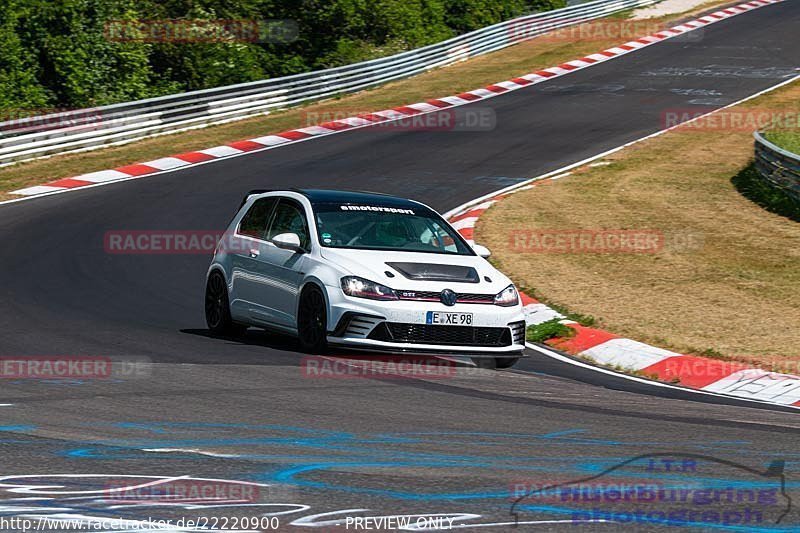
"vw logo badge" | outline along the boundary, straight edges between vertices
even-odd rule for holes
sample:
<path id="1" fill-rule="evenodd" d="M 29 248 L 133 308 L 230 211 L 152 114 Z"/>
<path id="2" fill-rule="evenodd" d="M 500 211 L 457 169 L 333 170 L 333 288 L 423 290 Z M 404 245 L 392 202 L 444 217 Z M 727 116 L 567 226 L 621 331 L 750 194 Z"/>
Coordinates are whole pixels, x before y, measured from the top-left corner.
<path id="1" fill-rule="evenodd" d="M 443 304 L 447 306 L 452 306 L 456 304 L 457 300 L 457 294 L 453 291 L 449 289 L 444 289 L 440 295 L 440 299 Z"/>

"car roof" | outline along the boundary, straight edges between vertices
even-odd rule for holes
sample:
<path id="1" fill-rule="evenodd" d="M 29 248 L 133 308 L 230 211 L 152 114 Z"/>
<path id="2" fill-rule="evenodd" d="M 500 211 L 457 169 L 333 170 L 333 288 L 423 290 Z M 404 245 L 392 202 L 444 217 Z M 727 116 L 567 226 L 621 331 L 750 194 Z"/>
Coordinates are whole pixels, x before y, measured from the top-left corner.
<path id="1" fill-rule="evenodd" d="M 407 199 L 379 193 L 359 191 L 333 190 L 317 189 L 296 189 L 293 191 L 305 196 L 312 204 L 325 203 L 358 204 L 373 204 L 390 207 L 406 208 L 417 207 L 415 208 L 423 207 L 422 203 Z"/>

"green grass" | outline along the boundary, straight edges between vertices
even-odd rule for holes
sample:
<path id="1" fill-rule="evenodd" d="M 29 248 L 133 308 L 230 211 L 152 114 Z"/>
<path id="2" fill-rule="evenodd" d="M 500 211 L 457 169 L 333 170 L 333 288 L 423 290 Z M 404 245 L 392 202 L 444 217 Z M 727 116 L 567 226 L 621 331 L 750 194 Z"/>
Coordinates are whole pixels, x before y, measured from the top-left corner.
<path id="1" fill-rule="evenodd" d="M 796 154 L 800 154 L 800 132 L 792 132 L 774 131 L 772 132 L 767 132 L 763 135 L 767 140 L 790 152 Z"/>
<path id="2" fill-rule="evenodd" d="M 572 328 L 560 323 L 560 319 L 553 319 L 536 325 L 532 325 L 527 328 L 526 333 L 526 340 L 529 342 L 541 343 L 549 339 L 558 337 L 563 338 L 571 337 L 576 332 Z"/>

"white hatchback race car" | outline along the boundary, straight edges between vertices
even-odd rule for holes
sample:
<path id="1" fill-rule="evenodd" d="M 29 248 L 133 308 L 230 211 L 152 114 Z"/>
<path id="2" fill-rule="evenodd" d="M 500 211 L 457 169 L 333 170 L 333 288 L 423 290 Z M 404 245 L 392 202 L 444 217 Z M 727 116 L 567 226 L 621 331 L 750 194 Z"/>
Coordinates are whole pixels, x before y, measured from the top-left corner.
<path id="1" fill-rule="evenodd" d="M 251 326 L 295 334 L 304 352 L 322 353 L 330 346 L 359 350 L 472 357 L 480 365 L 492 360 L 500 368 L 512 366 L 523 353 L 525 336 L 525 323 L 519 296 L 512 282 L 485 260 L 489 251 L 477 245 L 473 247 L 434 210 L 415 201 L 374 193 L 321 190 L 287 190 L 250 192 L 219 243 L 207 275 L 205 309 L 207 324 L 214 333 L 236 334 Z"/>

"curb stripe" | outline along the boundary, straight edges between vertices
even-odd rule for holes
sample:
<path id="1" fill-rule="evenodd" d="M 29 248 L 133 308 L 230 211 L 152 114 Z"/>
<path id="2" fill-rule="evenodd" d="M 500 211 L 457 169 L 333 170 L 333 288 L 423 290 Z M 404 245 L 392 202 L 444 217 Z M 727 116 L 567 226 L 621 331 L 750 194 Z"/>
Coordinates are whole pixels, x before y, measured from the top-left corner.
<path id="1" fill-rule="evenodd" d="M 468 92 L 467 92 L 457 95 L 457 96 L 462 99 L 469 101 L 473 101 L 481 99 L 481 97 Z"/>
<path id="2" fill-rule="evenodd" d="M 106 170 L 82 175 L 75 178 L 82 181 L 86 181 L 94 184 L 117 180 L 121 178 L 126 178 L 128 175 L 116 170 Z"/>
<path id="3" fill-rule="evenodd" d="M 718 360 L 676 353 L 629 339 L 622 338 L 607 331 L 582 326 L 568 320 L 560 320 L 575 331 L 572 337 L 550 339 L 546 343 L 551 346 L 577 356 L 583 356 L 605 365 L 615 365 L 669 382 L 677 382 L 683 387 L 745 399 L 790 406 L 800 406 L 800 376 L 770 372 L 761 369 L 748 367 L 745 363 Z M 568 172 L 553 176 L 558 170 L 515 188 L 506 188 L 502 194 L 488 195 L 467 203 L 449 213 L 448 220 L 468 241 L 473 242 L 475 226 L 480 216 L 493 205 L 505 197 L 520 191 L 549 184 L 553 180 L 572 174 Z M 521 292 L 521 301 L 528 326 L 564 317 L 552 309 Z"/>
<path id="4" fill-rule="evenodd" d="M 290 130 L 292 131 L 287 131 L 276 134 L 281 137 L 285 138 L 289 140 L 300 140 L 308 138 L 312 136 L 310 133 L 303 132 L 298 130 Z"/>
<path id="5" fill-rule="evenodd" d="M 244 152 L 258 149 L 263 148 L 263 144 L 249 140 L 245 140 L 241 141 L 237 141 L 226 144 L 228 146 Z"/>
<path id="6" fill-rule="evenodd" d="M 177 168 L 188 165 L 190 163 L 178 158 L 174 157 L 161 158 L 156 160 L 149 161 L 142 164 L 153 167 L 159 170 L 168 170 L 173 168 Z"/>
<path id="7" fill-rule="evenodd" d="M 331 121 L 329 122 L 321 123 L 320 126 L 328 130 L 337 131 L 353 127 L 352 125 L 344 122 L 336 121 Z"/>
<path id="8" fill-rule="evenodd" d="M 132 176 L 139 176 L 149 174 L 158 171 L 158 169 L 148 166 L 144 164 L 136 164 L 120 167 L 113 170 Z"/>
<path id="9" fill-rule="evenodd" d="M 540 302 L 534 298 L 531 297 L 524 293 L 521 293 L 521 303 L 525 306 L 537 304 L 541 303 Z"/>
<path id="10" fill-rule="evenodd" d="M 576 331 L 576 335 L 571 338 L 551 339 L 547 344 L 570 353 L 579 354 L 585 351 L 596 347 L 608 341 L 618 338 L 616 335 L 597 329 L 587 327 L 572 323 L 568 325 Z"/>
<path id="11" fill-rule="evenodd" d="M 198 151 L 205 154 L 210 155 L 215 158 L 221 158 L 232 155 L 237 155 L 243 152 L 242 151 L 229 146 L 223 145 L 221 146 L 213 147 L 208 149 L 200 150 Z"/>
<path id="12" fill-rule="evenodd" d="M 487 86 L 487 90 L 497 93 L 500 93 L 508 91 L 508 89 L 504 87 L 502 87 L 498 85 L 489 85 L 491 86 Z"/>
<path id="13" fill-rule="evenodd" d="M 425 102 L 436 107 L 443 108 L 449 107 L 452 105 L 448 103 L 438 99 L 433 99 L 432 100 L 428 100 Z"/>
<path id="14" fill-rule="evenodd" d="M 280 136 L 276 135 L 268 135 L 266 136 L 250 139 L 250 141 L 260 144 L 262 147 L 267 146 L 276 146 L 287 143 L 291 142 L 290 140 Z M 243 150 L 239 150 L 240 153 Z"/>
<path id="15" fill-rule="evenodd" d="M 100 171 L 61 179 L 48 183 L 11 191 L 10 194 L 31 197 L 77 189 L 90 185 L 94 186 L 167 171 L 257 150 L 264 150 L 313 137 L 319 137 L 380 122 L 386 122 L 411 115 L 416 115 L 492 97 L 566 74 L 634 51 L 717 21 L 754 9 L 785 1 L 781 0 L 755 0 L 687 22 L 666 30 L 562 64 L 457 95 L 433 99 L 420 103 L 401 106 L 394 109 L 375 112 L 322 124 L 245 140 L 231 142 L 224 145 L 177 155 L 148 162 L 124 166 L 111 170 Z"/>
<path id="16" fill-rule="evenodd" d="M 687 355 L 670 357 L 643 369 L 645 373 L 658 375 L 663 380 L 668 381 L 679 380 L 680 385 L 701 389 L 737 371 L 747 369 L 747 365 L 740 363 L 731 363 Z"/>
<path id="17" fill-rule="evenodd" d="M 214 156 L 205 153 L 199 152 L 189 152 L 185 153 L 174 156 L 189 163 L 197 163 L 215 159 Z"/>
<path id="18" fill-rule="evenodd" d="M 72 188 L 79 187 L 92 184 L 92 182 L 77 179 L 73 178 L 65 178 L 50 183 L 49 186 L 53 187 L 66 188 Z"/>
<path id="19" fill-rule="evenodd" d="M 397 107 L 392 109 L 401 113 L 410 114 L 414 115 L 419 113 L 422 111 L 406 106 L 400 106 L 402 107 Z"/>

